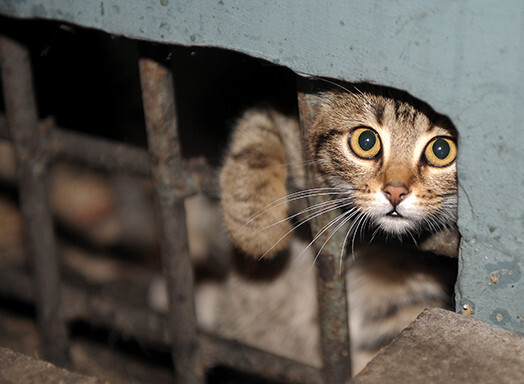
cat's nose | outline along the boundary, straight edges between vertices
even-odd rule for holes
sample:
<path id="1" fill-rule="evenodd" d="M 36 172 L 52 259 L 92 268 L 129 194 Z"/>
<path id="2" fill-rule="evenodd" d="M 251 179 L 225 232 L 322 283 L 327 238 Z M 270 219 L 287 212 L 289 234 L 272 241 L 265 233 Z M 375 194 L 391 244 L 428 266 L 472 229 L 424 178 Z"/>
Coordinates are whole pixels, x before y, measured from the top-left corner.
<path id="1" fill-rule="evenodd" d="M 391 203 L 395 208 L 409 193 L 409 191 L 406 186 L 402 184 L 400 185 L 395 185 L 389 184 L 384 187 L 383 191 L 387 198 Z"/>

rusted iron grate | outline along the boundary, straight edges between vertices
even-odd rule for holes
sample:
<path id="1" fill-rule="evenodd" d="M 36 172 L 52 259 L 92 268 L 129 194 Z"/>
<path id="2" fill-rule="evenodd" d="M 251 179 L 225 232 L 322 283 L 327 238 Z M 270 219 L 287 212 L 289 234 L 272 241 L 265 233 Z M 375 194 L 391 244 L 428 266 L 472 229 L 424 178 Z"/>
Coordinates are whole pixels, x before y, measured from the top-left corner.
<path id="1" fill-rule="evenodd" d="M 31 276 L 19 271 L 0 270 L 0 293 L 36 303 L 38 324 L 45 343 L 45 358 L 63 366 L 69 364 L 67 323 L 77 318 L 85 318 L 121 331 L 137 339 L 171 346 L 176 383 L 203 383 L 206 369 L 220 364 L 275 380 L 302 383 L 342 383 L 350 378 L 349 340 L 344 277 L 339 274 L 336 253 L 327 252 L 319 261 L 318 291 L 324 370 L 317 369 L 197 330 L 194 310 L 192 269 L 189 257 L 183 199 L 199 191 L 217 196 L 215 171 L 204 163 L 183 160 L 181 154 L 172 74 L 165 61 L 166 55 L 157 48 L 139 60 L 140 76 L 149 147 L 148 151 L 100 138 L 96 138 L 57 127 L 52 120 L 38 121 L 28 49 L 9 37 L 0 37 L 0 64 L 6 115 L 0 117 L 0 137 L 11 139 L 16 149 L 20 174 L 18 184 L 32 271 Z M 158 197 L 161 226 L 161 249 L 163 269 L 169 292 L 169 315 L 165 317 L 80 290 L 60 279 L 52 219 L 45 188 L 47 166 L 50 160 L 58 157 L 72 159 L 111 173 L 124 172 L 151 177 Z M 298 98 L 303 129 L 307 130 L 311 121 L 310 105 L 314 102 L 303 86 Z"/>

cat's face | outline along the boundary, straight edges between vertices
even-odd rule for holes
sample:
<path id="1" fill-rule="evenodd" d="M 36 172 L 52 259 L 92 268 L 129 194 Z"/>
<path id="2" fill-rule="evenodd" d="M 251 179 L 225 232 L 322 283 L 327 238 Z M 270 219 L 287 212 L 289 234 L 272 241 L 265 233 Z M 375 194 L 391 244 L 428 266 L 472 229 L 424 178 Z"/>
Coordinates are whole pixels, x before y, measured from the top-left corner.
<path id="1" fill-rule="evenodd" d="M 339 92 L 326 94 L 308 139 L 309 158 L 314 160 L 321 184 L 343 190 L 339 195 L 349 199 L 358 212 L 354 219 L 364 221 L 388 234 L 400 236 L 425 230 L 435 231 L 456 221 L 457 198 L 456 157 L 457 153 L 455 130 L 433 121 L 425 114 L 407 103 L 381 96 L 367 94 Z"/>

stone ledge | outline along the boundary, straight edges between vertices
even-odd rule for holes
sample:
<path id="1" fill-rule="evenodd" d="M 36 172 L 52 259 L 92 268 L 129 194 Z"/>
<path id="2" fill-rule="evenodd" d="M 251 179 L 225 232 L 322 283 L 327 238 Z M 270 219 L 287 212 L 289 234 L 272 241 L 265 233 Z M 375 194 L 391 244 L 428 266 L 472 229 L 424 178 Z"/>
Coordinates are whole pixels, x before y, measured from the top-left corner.
<path id="1" fill-rule="evenodd" d="M 20 353 L 15 352 L 7 348 L 0 347 L 0 382 L 4 384 L 34 384 L 32 383 L 45 384 L 102 384 L 97 378 L 82 376 L 57 367 L 50 363 L 32 358 Z"/>
<path id="2" fill-rule="evenodd" d="M 374 358 L 363 371 L 352 380 L 350 384 L 369 384 L 386 383 L 390 384 L 431 383 L 440 384 L 465 383 L 486 384 L 490 383 L 503 384 L 524 384 L 524 338 L 502 329 L 493 328 L 487 324 L 464 315 L 440 309 L 433 308 L 424 311 L 421 315 Z"/>

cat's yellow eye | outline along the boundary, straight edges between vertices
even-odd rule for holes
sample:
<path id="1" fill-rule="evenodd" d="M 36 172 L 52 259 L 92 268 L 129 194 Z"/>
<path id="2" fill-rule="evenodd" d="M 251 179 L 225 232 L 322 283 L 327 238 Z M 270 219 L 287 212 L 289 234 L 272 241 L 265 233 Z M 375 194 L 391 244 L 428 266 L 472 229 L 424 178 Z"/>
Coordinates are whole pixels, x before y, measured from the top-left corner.
<path id="1" fill-rule="evenodd" d="M 424 153 L 426 160 L 430 165 L 438 167 L 442 167 L 450 165 L 456 159 L 457 153 L 457 147 L 455 143 L 452 139 L 444 137 L 438 137 L 429 142 L 426 148 Z"/>
<path id="2" fill-rule="evenodd" d="M 355 154 L 360 157 L 368 159 L 372 159 L 378 155 L 381 149 L 381 144 L 380 139 L 377 133 L 373 130 L 369 128 L 356 128 L 351 134 L 349 141 L 350 147 Z"/>

